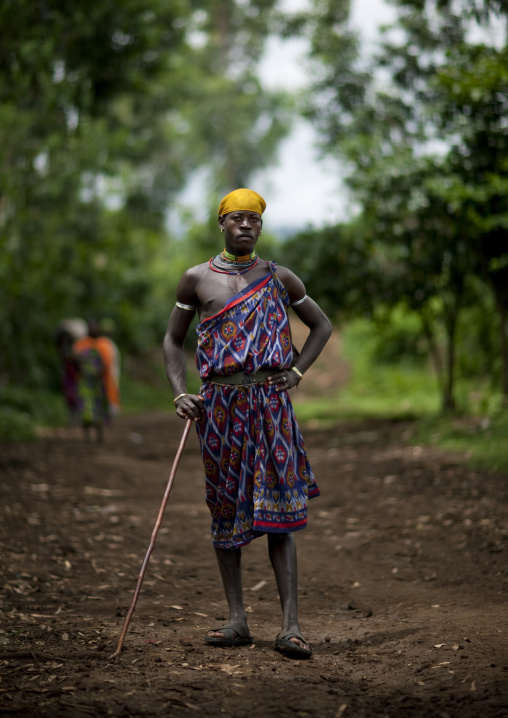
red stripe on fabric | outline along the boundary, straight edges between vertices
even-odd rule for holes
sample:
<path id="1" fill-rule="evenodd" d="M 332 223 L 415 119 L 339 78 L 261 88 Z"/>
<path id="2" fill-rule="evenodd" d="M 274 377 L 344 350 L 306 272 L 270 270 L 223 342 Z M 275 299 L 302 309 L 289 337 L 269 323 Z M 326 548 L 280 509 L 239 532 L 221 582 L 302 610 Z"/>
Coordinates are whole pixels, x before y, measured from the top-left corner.
<path id="1" fill-rule="evenodd" d="M 202 325 L 218 317 L 223 313 L 231 309 L 238 304 L 249 298 L 267 284 L 271 278 L 271 275 L 268 275 L 264 278 L 262 278 L 252 285 L 252 289 L 247 292 L 248 293 L 242 295 L 226 304 L 225 307 L 216 314 L 209 317 L 202 322 Z"/>
<path id="2" fill-rule="evenodd" d="M 255 528 L 259 527 L 278 528 L 283 528 L 287 527 L 287 528 L 305 525 L 307 523 L 307 519 L 301 519 L 303 520 L 292 522 L 275 522 L 263 521 L 255 520 Z"/>

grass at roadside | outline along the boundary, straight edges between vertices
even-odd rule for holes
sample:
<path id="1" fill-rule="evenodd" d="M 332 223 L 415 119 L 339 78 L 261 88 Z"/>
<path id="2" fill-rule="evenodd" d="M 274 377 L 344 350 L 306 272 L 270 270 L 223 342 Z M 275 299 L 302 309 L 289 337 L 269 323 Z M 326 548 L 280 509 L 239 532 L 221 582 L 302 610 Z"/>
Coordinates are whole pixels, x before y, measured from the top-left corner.
<path id="1" fill-rule="evenodd" d="M 435 414 L 421 415 L 406 410 L 406 405 L 401 405 L 394 402 L 387 410 L 385 406 L 385 398 L 356 404 L 354 393 L 350 393 L 347 401 L 326 398 L 298 405 L 297 413 L 298 420 L 303 423 L 307 422 L 311 425 L 329 426 L 341 420 L 359 421 L 370 418 L 385 419 L 404 419 L 412 421 L 414 428 L 411 441 L 416 444 L 434 445 L 446 449 L 465 453 L 466 460 L 473 466 L 490 470 L 508 472 L 508 412 L 493 417 L 483 416 L 440 416 Z"/>
<path id="2" fill-rule="evenodd" d="M 449 417 L 428 417 L 420 419 L 417 423 L 414 438 L 416 442 L 434 445 L 447 449 L 464 452 L 468 463 L 476 467 L 496 471 L 508 472 L 508 411 L 495 417 L 477 416 Z"/>
<path id="3" fill-rule="evenodd" d="M 126 414 L 154 410 L 174 411 L 173 394 L 161 362 L 148 362 L 142 379 L 125 373 L 121 381 L 122 412 Z M 199 378 L 191 363 L 193 359 L 189 356 L 188 360 L 187 383 L 187 390 L 191 393 L 198 393 L 200 385 Z"/>
<path id="4" fill-rule="evenodd" d="M 171 410 L 172 402 L 172 393 L 169 385 L 161 376 L 160 381 L 152 381 L 148 382 L 139 380 L 126 375 L 122 378 L 121 389 L 122 414 L 130 414 L 153 410 Z"/>
<path id="5" fill-rule="evenodd" d="M 327 426 L 344 419 L 359 420 L 370 418 L 405 419 L 414 421 L 413 441 L 437 446 L 454 451 L 465 452 L 467 461 L 477 467 L 508 472 L 508 411 L 503 410 L 500 396 L 474 382 L 460 381 L 456 391 L 462 410 L 457 416 L 440 414 L 440 399 L 436 380 L 429 368 L 422 362 L 406 360 L 390 363 L 373 360 L 375 338 L 372 334 L 372 327 L 366 322 L 355 322 L 343 332 L 343 355 L 350 362 L 351 376 L 349 383 L 335 394 L 307 401 L 298 405 L 297 411 L 298 421 Z"/>
<path id="6" fill-rule="evenodd" d="M 66 413 L 63 399 L 59 393 L 38 389 L 30 389 L 20 386 L 9 386 L 0 388 L 0 441 L 27 441 L 36 438 L 36 426 L 60 426 L 66 424 Z"/>
<path id="7" fill-rule="evenodd" d="M 439 409 L 439 393 L 435 378 L 427 366 L 418 361 L 404 360 L 392 363 L 377 361 L 373 357 L 377 338 L 373 332 L 371 323 L 364 321 L 356 321 L 345 328 L 342 334 L 342 353 L 350 366 L 350 380 L 346 386 L 328 396 L 304 402 L 298 406 L 298 416 L 302 421 L 315 420 L 326 423 L 330 423 L 345 418 L 356 419 L 377 417 L 398 418 L 411 418 L 436 415 Z"/>

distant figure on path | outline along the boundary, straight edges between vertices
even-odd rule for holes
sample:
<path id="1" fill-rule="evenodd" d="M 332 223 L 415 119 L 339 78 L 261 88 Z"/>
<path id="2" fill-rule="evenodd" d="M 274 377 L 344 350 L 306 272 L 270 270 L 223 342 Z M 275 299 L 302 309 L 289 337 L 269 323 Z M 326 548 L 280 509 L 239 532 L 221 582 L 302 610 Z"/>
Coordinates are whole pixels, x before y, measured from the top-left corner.
<path id="1" fill-rule="evenodd" d="M 54 335 L 58 353 L 60 357 L 62 364 L 61 386 L 67 409 L 69 422 L 71 426 L 76 426 L 79 420 L 78 407 L 78 383 L 79 373 L 77 364 L 72 349 L 74 343 L 88 335 L 88 326 L 84 319 L 77 318 L 63 319 L 58 325 Z"/>
<path id="2" fill-rule="evenodd" d="M 78 412 L 86 439 L 90 440 L 94 430 L 97 441 L 102 442 L 104 437 L 103 431 L 105 423 L 109 422 L 109 406 L 107 397 L 105 376 L 107 372 L 106 365 L 100 346 L 99 335 L 99 325 L 94 319 L 88 322 L 89 332 L 88 336 L 75 342 L 72 349 L 79 373 L 78 380 Z"/>
<path id="3" fill-rule="evenodd" d="M 117 416 L 120 412 L 120 373 L 121 369 L 119 348 L 113 339 L 115 332 L 115 324 L 113 320 L 109 318 L 105 318 L 100 321 L 99 327 L 101 336 L 98 339 L 104 360 L 107 362 L 108 370 L 105 377 L 107 395 L 111 417 Z"/>
<path id="4" fill-rule="evenodd" d="M 206 476 L 206 498 L 212 517 L 212 538 L 229 607 L 229 623 L 207 632 L 204 641 L 215 646 L 236 646 L 252 644 L 243 601 L 241 569 L 241 548 L 255 538 L 267 534 L 270 560 L 276 577 L 282 609 L 282 625 L 273 647 L 290 658 L 308 658 L 313 654 L 300 629 L 297 606 L 297 562 L 294 532 L 306 527 L 308 500 L 319 493 L 288 392 L 298 385 L 304 373 L 320 354 L 331 333 L 330 322 L 315 302 L 307 296 L 302 282 L 291 270 L 260 258 L 254 249 L 262 228 L 262 215 L 266 205 L 262 197 L 251 189 L 238 189 L 225 196 L 219 207 L 218 220 L 226 248 L 207 262 L 188 269 L 178 284 L 176 305 L 170 317 L 164 343 L 165 366 L 179 417 L 196 421 Z M 184 341 L 196 311 L 199 315 L 197 361 L 202 383 L 199 395 L 186 393 Z M 311 331 L 298 357 L 293 351 L 287 308 L 291 306 Z"/>

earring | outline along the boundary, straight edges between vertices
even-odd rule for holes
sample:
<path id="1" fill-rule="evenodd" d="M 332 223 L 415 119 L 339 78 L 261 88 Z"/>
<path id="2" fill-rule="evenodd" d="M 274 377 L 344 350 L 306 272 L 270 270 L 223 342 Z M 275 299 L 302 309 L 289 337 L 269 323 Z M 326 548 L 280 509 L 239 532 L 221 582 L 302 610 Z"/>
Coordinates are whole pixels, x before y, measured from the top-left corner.
<path id="1" fill-rule="evenodd" d="M 222 226 L 220 230 L 221 232 L 222 234 L 224 232 L 224 228 Z"/>
<path id="2" fill-rule="evenodd" d="M 262 234 L 262 231 L 260 231 L 259 236 L 263 235 Z"/>

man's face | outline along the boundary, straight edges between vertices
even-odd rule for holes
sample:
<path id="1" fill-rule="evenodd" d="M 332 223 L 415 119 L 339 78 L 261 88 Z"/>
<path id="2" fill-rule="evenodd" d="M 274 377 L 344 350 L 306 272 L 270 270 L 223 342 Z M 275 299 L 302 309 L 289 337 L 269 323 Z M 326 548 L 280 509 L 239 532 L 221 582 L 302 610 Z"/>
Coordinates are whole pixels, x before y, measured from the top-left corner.
<path id="1" fill-rule="evenodd" d="M 242 210 L 230 212 L 224 216 L 219 216 L 219 224 L 224 230 L 225 242 L 226 250 L 231 253 L 240 256 L 251 253 L 254 248 L 262 228 L 262 220 L 261 215 L 255 212 Z"/>

